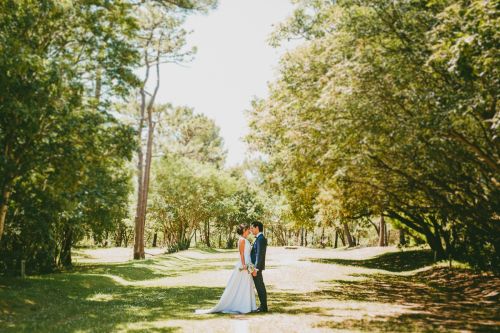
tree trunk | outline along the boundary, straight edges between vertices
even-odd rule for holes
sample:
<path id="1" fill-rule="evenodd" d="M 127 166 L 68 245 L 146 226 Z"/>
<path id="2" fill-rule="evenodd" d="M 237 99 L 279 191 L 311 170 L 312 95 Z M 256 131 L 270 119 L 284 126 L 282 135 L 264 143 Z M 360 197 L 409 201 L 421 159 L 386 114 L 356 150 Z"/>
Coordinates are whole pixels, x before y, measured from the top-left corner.
<path id="1" fill-rule="evenodd" d="M 72 265 L 71 248 L 72 247 L 73 233 L 71 227 L 67 226 L 65 228 L 62 245 L 59 259 L 61 264 L 65 267 L 71 267 Z"/>
<path id="2" fill-rule="evenodd" d="M 157 239 L 158 237 L 157 232 L 155 232 L 153 238 L 152 247 L 157 247 Z"/>
<path id="3" fill-rule="evenodd" d="M 102 242 L 102 246 L 101 244 L 102 247 L 107 247 L 108 245 L 108 240 L 109 234 L 107 230 L 105 233 L 105 234 L 104 238 Z"/>
<path id="4" fill-rule="evenodd" d="M 143 243 L 144 233 L 142 219 L 142 195 L 143 179 L 142 181 L 143 173 L 143 161 L 142 150 L 140 147 L 139 157 L 138 168 L 138 194 L 136 210 L 135 223 L 135 228 L 134 251 L 134 259 L 144 259 L 144 250 Z"/>
<path id="5" fill-rule="evenodd" d="M 137 178 L 137 183 L 138 193 L 136 209 L 135 222 L 134 256 L 134 259 L 144 259 L 144 247 L 140 245 L 143 244 L 140 240 L 144 238 L 144 231 L 142 228 L 142 217 L 143 215 L 141 211 L 142 207 L 143 183 L 143 176 L 144 172 L 143 167 L 143 159 L 144 159 L 142 147 L 142 131 L 144 126 L 145 106 L 145 93 L 143 89 L 141 89 L 141 109 L 139 125 L 138 136 L 139 143 L 138 147 Z"/>
<path id="6" fill-rule="evenodd" d="M 384 247 L 382 246 L 387 246 L 387 242 L 386 237 L 387 233 L 386 232 L 386 225 L 385 220 L 383 215 L 382 214 L 380 218 L 379 231 L 379 246 Z"/>
<path id="7" fill-rule="evenodd" d="M 339 234 L 337 229 L 335 227 L 335 236 L 334 247 L 335 249 L 338 248 L 338 242 Z"/>
<path id="8" fill-rule="evenodd" d="M 178 250 L 182 250 L 184 242 L 184 241 L 186 238 L 186 227 L 184 222 L 182 222 L 181 225 L 180 233 L 177 242 L 177 247 L 180 249 Z"/>
<path id="9" fill-rule="evenodd" d="M 11 191 L 6 187 L 8 186 L 4 186 L 2 193 L 0 208 L 0 241 L 2 238 L 8 208 L 9 200 L 11 193 Z"/>
<path id="10" fill-rule="evenodd" d="M 427 241 L 431 248 L 434 252 L 435 256 L 435 259 L 438 260 L 446 259 L 446 253 L 443 247 L 440 236 L 429 233 L 430 234 L 425 234 L 426 238 Z"/>
<path id="11" fill-rule="evenodd" d="M 144 126 L 146 108 L 146 92 L 145 88 L 149 78 L 151 66 L 147 50 L 144 53 L 144 58 L 146 66 L 146 70 L 145 77 L 140 88 L 141 103 L 140 110 L 140 115 L 138 133 L 138 162 L 137 166 L 138 186 L 137 185 L 138 194 L 135 219 L 135 228 L 134 251 L 134 259 L 145 259 L 144 246 L 144 220 L 143 222 L 144 213 L 142 210 L 144 206 L 143 204 L 144 198 L 143 199 L 144 190 L 143 192 L 144 180 L 144 161 L 142 141 L 142 133 Z"/>
<path id="12" fill-rule="evenodd" d="M 345 237 L 345 235 L 343 231 L 338 229 L 337 231 L 344 247 L 345 245 L 346 247 L 347 243 Z"/>
<path id="13" fill-rule="evenodd" d="M 146 69 L 146 73 L 140 89 L 141 100 L 139 133 L 138 166 L 138 200 L 136 212 L 136 231 L 134 247 L 134 259 L 145 259 L 144 246 L 144 234 L 146 219 L 146 215 L 151 165 L 154 129 L 154 125 L 152 117 L 153 111 L 153 107 L 160 84 L 160 64 L 161 48 L 158 47 L 155 58 L 151 61 L 148 56 L 148 51 L 144 53 Z M 156 84 L 153 93 L 146 106 L 146 85 L 149 79 L 151 65 L 155 63 L 156 71 Z M 144 123 L 144 119 L 147 110 L 147 115 L 148 129 L 146 154 L 143 169 L 142 142 L 142 130 Z M 162 37 L 160 36 L 158 45 L 161 45 Z"/>
<path id="14" fill-rule="evenodd" d="M 308 233 L 306 228 L 304 231 L 304 246 L 306 247 L 308 246 L 307 233 Z"/>
<path id="15" fill-rule="evenodd" d="M 355 246 L 350 232 L 348 227 L 347 223 L 343 223 L 344 234 L 347 240 L 348 246 L 348 247 L 352 247 Z"/>
<path id="16" fill-rule="evenodd" d="M 210 243 L 210 223 L 208 220 L 205 225 L 205 240 L 207 247 L 211 248 Z"/>
<path id="17" fill-rule="evenodd" d="M 300 246 L 304 246 L 304 228 L 301 228 L 300 233 Z"/>
<path id="18" fill-rule="evenodd" d="M 404 229 L 399 229 L 399 245 L 404 246 L 407 244 L 406 238 L 405 231 Z"/>
<path id="19" fill-rule="evenodd" d="M 227 240 L 226 247 L 226 249 L 230 249 L 234 248 L 234 238 L 230 236 L 229 236 Z"/>
<path id="20" fill-rule="evenodd" d="M 152 110 L 148 110 L 148 129 L 147 146 L 145 162 L 144 175 L 144 179 L 142 191 L 142 197 L 141 204 L 142 206 L 140 211 L 142 215 L 140 220 L 142 224 L 141 229 L 142 236 L 140 239 L 140 246 L 142 253 L 141 259 L 144 259 L 144 236 L 146 219 L 147 211 L 147 207 L 149 188 L 151 168 L 152 156 L 152 152 L 154 129 L 154 125 L 152 119 Z"/>
<path id="21" fill-rule="evenodd" d="M 164 226 L 163 230 L 164 236 L 164 246 L 166 247 L 170 247 L 172 242 L 171 238 L 172 238 L 168 228 Z"/>
<path id="22" fill-rule="evenodd" d="M 378 236 L 380 234 L 379 230 L 379 226 L 374 222 L 370 219 L 372 218 L 368 219 L 369 222 L 375 229 Z"/>

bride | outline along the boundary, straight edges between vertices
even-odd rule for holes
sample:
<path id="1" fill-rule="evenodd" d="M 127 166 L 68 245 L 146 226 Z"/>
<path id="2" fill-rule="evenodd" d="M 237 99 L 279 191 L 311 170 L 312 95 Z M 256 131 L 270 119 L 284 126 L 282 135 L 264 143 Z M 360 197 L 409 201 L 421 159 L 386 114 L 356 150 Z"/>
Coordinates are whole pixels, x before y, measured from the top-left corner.
<path id="1" fill-rule="evenodd" d="M 196 310 L 195 314 L 203 314 L 220 312 L 225 313 L 248 313 L 257 310 L 254 289 L 254 285 L 252 277 L 248 270 L 248 265 L 251 265 L 251 244 L 246 238 L 250 233 L 250 229 L 248 225 L 244 224 L 240 224 L 237 229 L 237 232 L 240 236 L 238 243 L 238 247 L 240 260 L 236 264 L 228 283 L 217 305 L 211 309 L 203 310 Z"/>

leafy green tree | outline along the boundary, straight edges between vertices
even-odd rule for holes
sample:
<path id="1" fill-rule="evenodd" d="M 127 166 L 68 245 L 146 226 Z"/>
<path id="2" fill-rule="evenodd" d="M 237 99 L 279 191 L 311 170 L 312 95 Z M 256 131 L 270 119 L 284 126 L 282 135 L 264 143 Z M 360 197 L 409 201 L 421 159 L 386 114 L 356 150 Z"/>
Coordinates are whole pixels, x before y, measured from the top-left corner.
<path id="1" fill-rule="evenodd" d="M 229 195 L 236 190 L 236 184 L 234 180 L 211 165 L 197 162 L 186 158 L 171 156 L 165 156 L 156 166 L 154 174 L 152 201 L 150 212 L 151 219 L 161 226 L 165 240 L 165 244 L 169 251 L 175 251 L 188 249 L 195 232 L 200 226 L 205 225 L 205 240 L 210 247 L 210 224 L 221 217 L 227 209 L 225 202 Z"/>
<path id="2" fill-rule="evenodd" d="M 174 154 L 204 163 L 209 163 L 221 168 L 223 168 L 227 153 L 224 147 L 224 143 L 219 130 L 214 121 L 202 114 L 196 114 L 193 109 L 185 107 L 176 107 L 171 109 L 168 115 L 164 120 L 161 131 L 161 141 L 159 149 Z"/>
<path id="3" fill-rule="evenodd" d="M 133 22 L 130 17 L 129 6 L 120 2 L 96 1 L 92 4 L 85 2 L 63 2 L 47 0 L 35 3 L 28 1 L 3 1 L 0 5 L 1 46 L 0 65 L 0 86 L 3 90 L 0 106 L 0 143 L 2 154 L 0 165 L 1 174 L 0 225 L 0 238 L 2 235 L 9 205 L 9 199 L 18 181 L 25 175 L 37 171 L 38 167 L 47 167 L 55 157 L 51 147 L 64 137 L 59 137 L 61 124 L 68 122 L 92 102 L 90 96 L 84 93 L 89 81 L 82 74 L 88 70 L 90 60 L 105 46 L 108 51 L 100 54 L 102 72 L 110 79 L 106 81 L 111 90 L 121 91 L 135 82 L 131 66 L 135 64 L 136 58 L 132 47 L 125 37 L 129 36 L 133 30 Z M 100 19 L 96 21 L 95 16 L 100 14 Z"/>
<path id="4" fill-rule="evenodd" d="M 345 1 L 299 1 L 296 14 L 279 29 L 272 39 L 276 43 L 288 38 L 303 37 L 304 44 L 283 57 L 279 77 L 270 87 L 269 98 L 255 103 L 250 115 L 251 134 L 248 139 L 255 149 L 266 155 L 268 176 L 287 190 L 299 193 L 308 189 L 318 203 L 318 194 L 330 193 L 335 214 L 340 219 L 354 219 L 379 216 L 388 217 L 423 235 L 438 257 L 458 256 L 467 252 L 467 260 L 483 267 L 495 268 L 498 264 L 498 176 L 499 155 L 498 134 L 498 36 L 494 34 L 498 11 L 493 3 L 477 1 L 435 1 L 389 2 L 378 0 Z"/>
<path id="5" fill-rule="evenodd" d="M 137 55 L 130 41 L 136 28 L 131 5 L 121 1 L 64 1 L 4 1 L 0 3 L 0 74 L 0 86 L 3 91 L 0 106 L 0 145 L 2 152 L 0 163 L 0 230 L 2 258 L 2 271 L 22 259 L 27 260 L 29 272 L 50 271 L 58 263 L 71 265 L 70 247 L 83 235 L 79 230 L 91 230 L 96 234 L 109 227 L 108 223 L 123 215 L 120 204 L 125 192 L 121 167 L 124 160 L 130 157 L 134 142 L 131 138 L 132 129 L 119 123 L 111 114 L 110 100 L 126 93 L 136 82 L 133 69 L 137 62 Z M 114 209 L 104 207 L 107 203 L 116 204 Z"/>
<path id="6" fill-rule="evenodd" d="M 15 188 L 11 203 L 12 214 L 7 221 L 7 228 L 1 247 L 3 257 L 1 270 L 13 270 L 13 259 L 19 264 L 21 260 L 26 260 L 28 272 L 49 272 L 58 265 L 71 266 L 71 247 L 86 236 L 98 239 L 103 238 L 106 233 L 113 231 L 118 221 L 124 218 L 127 213 L 127 199 L 130 189 L 129 177 L 123 167 L 124 159 L 130 157 L 134 148 L 131 129 L 118 124 L 112 125 L 108 119 L 99 113 L 84 113 L 67 124 L 60 124 L 60 128 L 64 133 L 64 140 L 53 143 L 51 147 L 55 157 L 51 160 L 51 164 L 21 177 Z"/>
<path id="7" fill-rule="evenodd" d="M 220 238 L 225 237 L 225 248 L 234 248 L 237 240 L 235 231 L 237 226 L 241 224 L 245 224 L 249 225 L 254 222 L 262 220 L 264 213 L 264 206 L 257 190 L 253 189 L 245 178 L 239 177 L 241 178 L 236 178 L 237 184 L 236 183 L 237 189 L 230 192 L 223 202 L 223 209 L 217 217 L 215 226 L 218 230 Z"/>
<path id="8" fill-rule="evenodd" d="M 155 107 L 155 102 L 160 85 L 160 64 L 170 62 L 183 62 L 190 59 L 195 49 L 186 47 L 186 37 L 188 33 L 182 26 L 188 13 L 207 10 L 216 1 L 201 1 L 197 3 L 192 1 L 142 1 L 136 9 L 137 19 L 140 29 L 136 39 L 137 45 L 142 55 L 142 66 L 145 72 L 139 85 L 140 105 L 139 109 L 138 136 L 139 144 L 137 152 L 137 203 L 135 220 L 134 259 L 144 259 L 144 236 L 146 224 L 150 178 L 155 130 L 154 111 L 157 111 L 163 107 Z M 143 135 L 146 139 L 143 149 Z"/>
<path id="9" fill-rule="evenodd" d="M 166 113 L 159 130 L 157 153 L 163 155 L 162 159 L 156 163 L 153 172 L 154 177 L 149 218 L 154 222 L 155 233 L 159 231 L 163 233 L 163 242 L 169 252 L 187 249 L 199 230 L 200 240 L 207 248 L 216 245 L 214 238 L 218 236 L 218 246 L 232 248 L 235 240 L 234 227 L 241 223 L 250 223 L 261 218 L 264 211 L 258 194 L 246 178 L 241 168 L 224 169 L 223 164 L 226 154 L 218 128 L 212 120 L 202 115 L 194 114 L 192 109 L 182 107 L 178 108 L 167 107 L 171 111 Z"/>

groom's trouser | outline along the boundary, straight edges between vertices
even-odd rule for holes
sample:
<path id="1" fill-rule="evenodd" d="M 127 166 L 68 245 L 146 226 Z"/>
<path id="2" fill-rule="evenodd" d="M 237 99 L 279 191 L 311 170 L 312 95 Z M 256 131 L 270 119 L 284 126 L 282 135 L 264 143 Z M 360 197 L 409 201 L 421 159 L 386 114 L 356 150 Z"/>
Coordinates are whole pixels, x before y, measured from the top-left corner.
<path id="1" fill-rule="evenodd" d="M 253 277 L 254 282 L 258 295 L 258 297 L 260 301 L 260 308 L 263 310 L 267 310 L 267 293 L 265 285 L 263 280 L 262 271 L 258 270 L 256 276 Z"/>

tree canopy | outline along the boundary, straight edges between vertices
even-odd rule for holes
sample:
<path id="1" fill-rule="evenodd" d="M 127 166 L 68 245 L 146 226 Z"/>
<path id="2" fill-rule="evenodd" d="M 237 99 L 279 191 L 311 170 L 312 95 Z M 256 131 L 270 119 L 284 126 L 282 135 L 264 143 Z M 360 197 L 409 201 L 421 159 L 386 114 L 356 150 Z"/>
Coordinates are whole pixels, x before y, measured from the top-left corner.
<path id="1" fill-rule="evenodd" d="M 499 227 L 498 223 L 499 189 L 498 93 L 499 89 L 498 16 L 494 3 L 479 1 L 429 1 L 393 2 L 373 0 L 347 1 L 301 1 L 293 17 L 276 31 L 272 39 L 275 44 L 287 38 L 304 38 L 303 45 L 282 57 L 279 78 L 270 85 L 270 95 L 266 100 L 256 100 L 250 114 L 251 133 L 247 138 L 254 148 L 267 156 L 266 174 L 269 181 L 276 183 L 278 190 L 286 194 L 290 202 L 298 202 L 305 212 L 314 204 L 329 207 L 329 219 L 356 221 L 363 217 L 381 214 L 424 236 L 439 257 L 463 257 L 483 267 L 498 267 Z M 303 204 L 301 192 L 310 194 Z"/>

